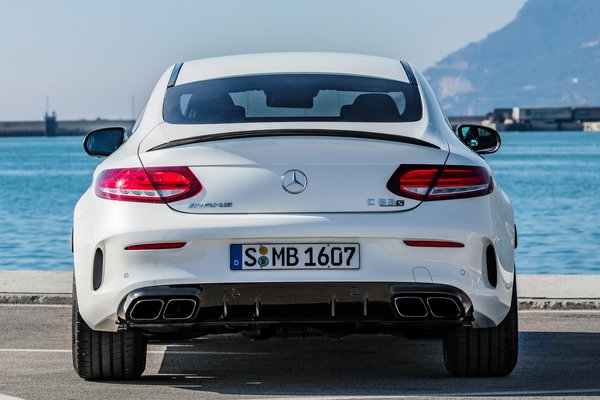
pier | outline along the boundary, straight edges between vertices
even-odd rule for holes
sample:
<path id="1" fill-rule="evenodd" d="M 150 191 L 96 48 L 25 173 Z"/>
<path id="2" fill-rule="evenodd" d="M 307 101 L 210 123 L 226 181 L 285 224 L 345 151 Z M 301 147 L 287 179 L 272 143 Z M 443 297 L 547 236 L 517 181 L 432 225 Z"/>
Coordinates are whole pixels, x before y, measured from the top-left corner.
<path id="1" fill-rule="evenodd" d="M 56 114 L 46 114 L 45 119 L 37 121 L 14 121 L 0 122 L 0 137 L 23 137 L 82 136 L 93 130 L 108 127 L 123 127 L 127 129 L 131 129 L 136 121 L 130 120 L 116 120 L 106 119 L 84 120 L 57 120 Z"/>

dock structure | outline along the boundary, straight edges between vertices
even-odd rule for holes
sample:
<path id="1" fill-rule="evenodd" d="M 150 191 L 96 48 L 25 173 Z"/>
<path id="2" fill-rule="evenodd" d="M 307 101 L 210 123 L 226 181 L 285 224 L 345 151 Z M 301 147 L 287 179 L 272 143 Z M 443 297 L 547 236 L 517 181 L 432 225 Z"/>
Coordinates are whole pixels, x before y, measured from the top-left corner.
<path id="1" fill-rule="evenodd" d="M 122 127 L 131 130 L 134 124 L 134 120 L 111 120 L 107 119 L 85 120 L 57 120 L 55 113 L 45 115 L 45 120 L 33 121 L 14 121 L 0 122 L 0 137 L 21 137 L 82 136 L 93 130 L 108 127 Z"/>
<path id="2" fill-rule="evenodd" d="M 490 126 L 501 131 L 600 131 L 600 107 L 513 107 L 511 108 L 496 108 L 486 115 L 470 116 L 452 116 L 448 118 L 454 127 L 463 124 L 476 124 Z M 0 122 L 0 137 L 73 136 L 82 136 L 93 130 L 108 127 L 122 127 L 131 130 L 135 122 L 134 120 L 117 119 L 73 120 L 58 120 L 55 113 L 50 114 L 46 113 L 44 120 L 34 121 L 14 121 Z"/>
<path id="3" fill-rule="evenodd" d="M 464 117 L 460 116 L 449 118 L 453 126 L 469 123 L 476 123 L 493 127 L 498 130 L 507 131 L 600 131 L 600 107 L 513 107 L 511 108 L 496 108 L 485 116 L 468 116 Z"/>
<path id="4" fill-rule="evenodd" d="M 57 126 L 58 128 L 57 121 L 57 117 L 56 112 L 51 113 L 53 114 L 46 113 L 44 118 L 45 126 L 45 136 L 56 136 Z"/>

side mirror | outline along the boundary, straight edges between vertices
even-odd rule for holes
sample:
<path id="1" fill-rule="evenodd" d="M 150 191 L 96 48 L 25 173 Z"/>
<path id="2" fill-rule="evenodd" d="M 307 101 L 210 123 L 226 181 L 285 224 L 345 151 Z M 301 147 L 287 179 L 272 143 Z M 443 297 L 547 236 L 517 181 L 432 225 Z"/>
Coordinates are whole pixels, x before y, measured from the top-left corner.
<path id="1" fill-rule="evenodd" d="M 119 148 L 124 141 L 126 132 L 125 128 L 117 127 L 112 128 L 104 128 L 95 130 L 88 133 L 85 137 L 83 144 L 84 149 L 88 155 L 96 157 L 106 157 L 110 155 Z"/>
<path id="2" fill-rule="evenodd" d="M 499 133 L 495 130 L 488 127 L 476 125 L 459 125 L 457 128 L 456 133 L 459 139 L 467 146 L 475 152 L 479 154 L 491 154 L 496 152 L 500 148 L 501 140 Z"/>

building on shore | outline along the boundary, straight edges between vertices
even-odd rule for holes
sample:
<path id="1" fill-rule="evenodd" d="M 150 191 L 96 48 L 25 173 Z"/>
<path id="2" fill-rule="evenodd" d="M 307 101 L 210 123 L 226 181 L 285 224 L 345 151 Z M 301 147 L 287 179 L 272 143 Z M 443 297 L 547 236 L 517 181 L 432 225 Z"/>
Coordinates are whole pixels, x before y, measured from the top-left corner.
<path id="1" fill-rule="evenodd" d="M 498 130 L 507 131 L 600 131 L 600 107 L 514 107 L 512 108 L 496 108 L 491 112 L 484 116 L 454 117 L 450 117 L 451 122 L 455 126 L 466 123 L 476 123 L 493 127 Z"/>

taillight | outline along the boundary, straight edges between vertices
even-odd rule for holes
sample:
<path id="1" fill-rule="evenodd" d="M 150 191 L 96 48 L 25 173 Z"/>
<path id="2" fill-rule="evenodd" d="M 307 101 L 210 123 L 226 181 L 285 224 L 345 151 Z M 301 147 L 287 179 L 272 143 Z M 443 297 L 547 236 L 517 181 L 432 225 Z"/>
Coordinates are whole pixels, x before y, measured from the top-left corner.
<path id="1" fill-rule="evenodd" d="M 404 240 L 404 242 L 407 246 L 416 247 L 429 247 L 452 248 L 460 248 L 465 247 L 464 243 L 447 241 L 431 240 Z"/>
<path id="2" fill-rule="evenodd" d="M 104 171 L 98 176 L 95 188 L 96 195 L 102 198 L 114 200 L 157 203 L 177 201 L 194 196 L 202 190 L 202 185 L 188 167 L 153 167 L 148 169 L 140 168 L 108 169 Z"/>
<path id="3" fill-rule="evenodd" d="M 401 165 L 394 173 L 388 182 L 387 187 L 392 193 L 402 196 L 424 201 L 473 197 L 489 194 L 493 189 L 493 182 L 489 173 L 485 168 L 476 166 L 444 166 L 422 165 Z"/>
<path id="4" fill-rule="evenodd" d="M 487 170 L 481 167 L 473 167 L 469 168 L 461 167 L 444 167 L 442 172 L 428 196 L 428 200 L 446 198 L 467 197 L 471 197 L 483 195 L 490 193 L 492 188 L 491 179 Z"/>
<path id="5" fill-rule="evenodd" d="M 150 243 L 144 244 L 132 245 L 125 247 L 125 250 L 148 250 L 171 249 L 177 249 L 181 248 L 186 245 L 186 242 L 168 242 L 164 243 Z"/>

